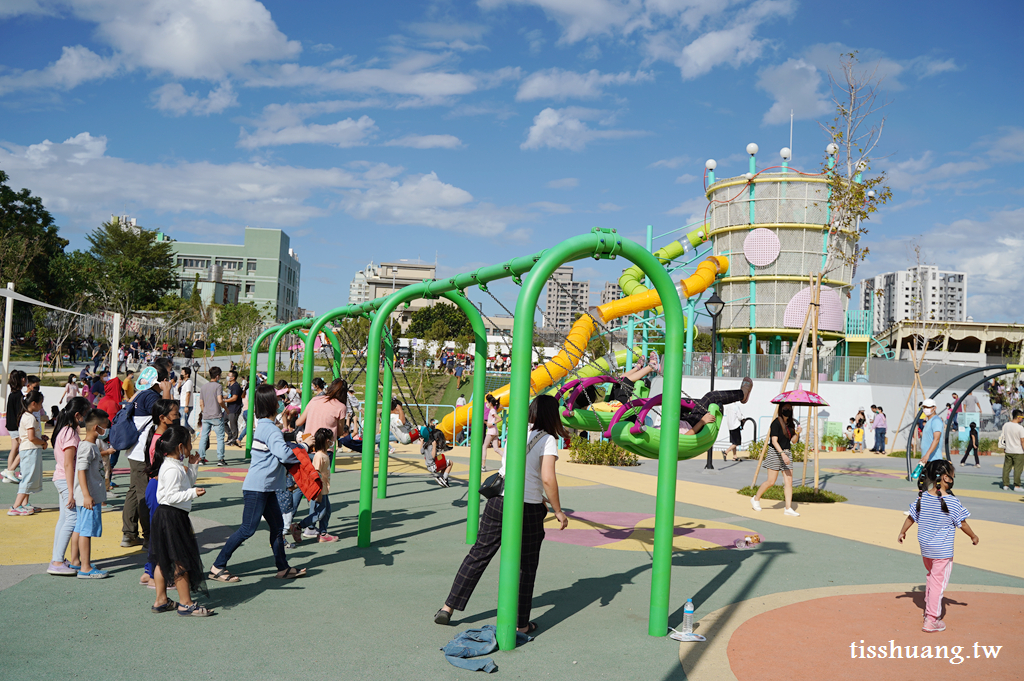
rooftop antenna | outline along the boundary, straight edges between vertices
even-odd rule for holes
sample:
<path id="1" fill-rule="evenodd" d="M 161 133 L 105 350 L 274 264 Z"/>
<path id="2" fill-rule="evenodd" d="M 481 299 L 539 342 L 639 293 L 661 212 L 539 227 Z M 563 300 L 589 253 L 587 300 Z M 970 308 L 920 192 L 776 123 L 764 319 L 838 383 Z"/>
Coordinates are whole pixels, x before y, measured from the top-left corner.
<path id="1" fill-rule="evenodd" d="M 790 134 L 790 141 L 789 148 L 792 154 L 793 142 L 793 111 L 791 108 Z"/>

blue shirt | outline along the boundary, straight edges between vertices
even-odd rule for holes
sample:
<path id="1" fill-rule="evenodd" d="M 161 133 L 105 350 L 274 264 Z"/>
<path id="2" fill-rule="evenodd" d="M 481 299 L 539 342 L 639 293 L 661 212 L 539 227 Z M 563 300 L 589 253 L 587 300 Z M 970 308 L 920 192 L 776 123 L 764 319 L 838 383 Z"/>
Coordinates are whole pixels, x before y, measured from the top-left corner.
<path id="1" fill-rule="evenodd" d="M 923 557 L 934 559 L 952 558 L 954 553 L 954 539 L 957 529 L 970 514 L 961 504 L 958 498 L 948 493 L 942 495 L 942 501 L 945 501 L 948 513 L 942 512 L 940 499 L 927 492 L 920 496 L 921 510 L 919 515 L 917 511 L 917 500 L 910 504 L 910 516 L 918 525 L 918 539 Z"/>
<path id="2" fill-rule="evenodd" d="M 290 446 L 286 443 L 280 430 L 271 419 L 258 419 L 254 429 L 254 446 L 251 452 L 251 460 L 249 469 L 242 486 L 242 491 L 270 492 L 284 491 L 286 487 L 286 472 L 285 465 L 299 463 Z M 257 443 L 264 443 L 268 450 L 263 450 Z"/>
<path id="3" fill-rule="evenodd" d="M 922 459 L 923 463 L 943 457 L 941 436 L 944 430 L 945 425 L 943 420 L 937 413 L 923 427 L 921 439 L 921 445 Z M 939 443 L 929 460 L 923 457 L 930 451 L 936 432 L 940 435 Z"/>

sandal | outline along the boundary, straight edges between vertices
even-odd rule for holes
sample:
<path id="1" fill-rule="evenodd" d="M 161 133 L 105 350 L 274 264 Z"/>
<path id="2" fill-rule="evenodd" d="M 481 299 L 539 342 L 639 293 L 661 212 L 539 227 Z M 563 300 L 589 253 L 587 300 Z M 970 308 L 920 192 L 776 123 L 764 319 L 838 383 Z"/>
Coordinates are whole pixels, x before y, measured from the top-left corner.
<path id="1" fill-rule="evenodd" d="M 186 617 L 206 617 L 213 614 L 214 612 L 196 603 L 189 606 L 183 606 L 179 605 L 177 609 L 179 616 Z"/>
<path id="2" fill-rule="evenodd" d="M 517 627 L 517 632 L 520 633 L 530 634 L 537 630 L 538 626 L 536 622 L 529 622 L 525 632 L 520 631 Z"/>
<path id="3" fill-rule="evenodd" d="M 168 600 L 164 605 L 158 606 L 155 605 L 150 608 L 153 613 L 158 613 L 169 612 L 177 609 L 181 605 L 172 600 Z"/>
<path id="4" fill-rule="evenodd" d="M 290 567 L 282 574 L 274 575 L 279 579 L 294 579 L 306 576 L 306 569 L 304 568 L 300 570 L 292 567 Z"/>
<path id="5" fill-rule="evenodd" d="M 217 581 L 227 583 L 236 583 L 242 581 L 238 577 L 233 575 L 225 569 L 215 574 L 211 569 L 207 578 Z"/>

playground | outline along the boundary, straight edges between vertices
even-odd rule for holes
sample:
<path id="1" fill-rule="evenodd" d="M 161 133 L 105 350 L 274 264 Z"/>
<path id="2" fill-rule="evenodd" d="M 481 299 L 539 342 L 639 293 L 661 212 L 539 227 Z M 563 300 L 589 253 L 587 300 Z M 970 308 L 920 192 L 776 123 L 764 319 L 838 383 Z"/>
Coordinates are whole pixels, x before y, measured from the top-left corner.
<path id="1" fill-rule="evenodd" d="M 94 556 L 114 578 L 87 584 L 44 574 L 58 501 L 50 484 L 32 499 L 43 511 L 28 517 L 0 517 L 5 539 L 0 564 L 0 605 L 16 624 L 0 635 L 13 677 L 36 678 L 99 673 L 113 677 L 293 678 L 337 669 L 359 678 L 465 678 L 471 673 L 448 665 L 438 650 L 463 629 L 495 624 L 499 672 L 514 678 L 570 678 L 735 679 L 908 678 L 958 665 L 958 676 L 1011 678 L 1024 662 L 1014 633 L 1024 614 L 1022 495 L 993 487 L 1002 456 L 986 457 L 982 467 L 961 474 L 956 485 L 982 543 L 957 535 L 957 565 L 944 595 L 949 629 L 940 635 L 921 632 L 925 571 L 916 541 L 895 542 L 917 487 L 908 480 L 910 459 L 821 451 L 825 400 L 866 388 L 854 376 L 867 374 L 873 340 L 846 310 L 844 290 L 853 278 L 854 237 L 828 213 L 829 177 L 789 170 L 757 169 L 753 144 L 748 176 L 715 182 L 713 160 L 707 164 L 708 222 L 673 231 L 666 246 L 642 245 L 599 227 L 538 252 L 268 329 L 253 342 L 254 355 L 267 341 L 271 358 L 288 333 L 305 336 L 302 406 L 311 400 L 316 341 L 324 331 L 336 358 L 350 356 L 353 345 L 333 323 L 360 316 L 371 320 L 360 373 L 365 383 L 362 452 L 337 452 L 331 493 L 336 544 L 300 543 L 288 558 L 309 571 L 307 579 L 279 582 L 261 532 L 238 551 L 232 569 L 241 583 L 209 583 L 214 617 L 199 625 L 176 618 L 168 637 L 154 640 L 148 590 L 137 583 L 143 552 L 117 544 L 120 500 L 116 494 Z M 416 443 L 391 445 L 386 407 L 405 391 L 387 324 L 392 312 L 414 299 L 446 299 L 465 313 L 473 327 L 475 365 L 485 367 L 488 347 L 483 315 L 472 299 L 502 278 L 520 285 L 508 347 L 513 362 L 508 385 L 487 389 L 485 370 L 473 372 L 470 402 L 445 415 L 437 427 L 454 447 L 451 487 L 436 486 Z M 814 395 L 799 416 L 807 426 L 808 485 L 846 496 L 842 503 L 796 503 L 798 518 L 765 496 L 761 512 L 736 490 L 747 485 L 762 459 L 705 465 L 705 454 L 722 450 L 723 405 L 710 402 L 700 422 L 680 425 L 713 388 L 735 391 L 773 417 L 777 393 Z M 569 525 L 561 531 L 549 515 L 533 608 L 535 640 L 516 646 L 529 404 L 537 394 L 555 395 L 563 424 L 639 456 L 636 467 L 590 466 L 559 460 L 558 481 Z M 444 628 L 431 620 L 480 524 L 485 398 L 489 392 L 504 411 L 505 455 L 501 551 L 466 609 Z M 587 258 L 624 260 L 620 298 L 591 309 L 586 301 L 554 358 L 536 357 L 533 344 L 538 299 L 556 267 Z M 227 467 L 201 467 L 198 484 L 209 490 L 190 512 L 205 566 L 237 525 L 254 428 L 250 409 L 245 449 L 229 449 Z M 700 315 L 714 325 L 709 380 L 695 372 L 694 340 Z M 666 635 L 680 625 L 687 598 L 696 605 L 694 632 L 707 641 L 677 643 Z M 727 373 L 716 357 L 724 338 L 741 338 L 745 365 Z M 176 667 L 176 631 L 199 652 L 194 669 Z M 653 351 L 661 357 L 647 382 L 626 377 Z M 592 337 L 607 335 L 612 349 L 601 357 L 587 351 Z M 625 322 L 629 343 L 616 345 L 611 325 Z M 765 370 L 764 349 L 789 361 Z M 250 365 L 249 404 L 253 404 L 259 366 Z M 12 502 L 15 488 L 0 485 L 0 504 Z M 820 339 L 836 342 L 824 357 Z M 1016 365 L 983 370 L 1018 372 Z M 69 642 L 79 654 L 61 655 Z M 489 470 L 501 464 L 491 451 Z"/>

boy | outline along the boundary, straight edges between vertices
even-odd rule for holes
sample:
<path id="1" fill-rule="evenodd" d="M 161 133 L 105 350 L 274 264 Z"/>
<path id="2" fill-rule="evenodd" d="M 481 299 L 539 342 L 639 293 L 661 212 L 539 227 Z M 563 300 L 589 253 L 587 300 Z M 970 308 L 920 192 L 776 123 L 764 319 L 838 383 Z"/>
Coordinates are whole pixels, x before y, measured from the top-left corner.
<path id="1" fill-rule="evenodd" d="M 106 498 L 105 480 L 101 468 L 101 455 L 97 440 L 105 434 L 110 424 L 107 413 L 98 409 L 92 409 L 85 420 L 85 434 L 78 446 L 76 462 L 76 471 L 74 487 L 74 500 L 77 507 L 77 520 L 74 530 L 79 536 L 79 554 L 81 562 L 81 568 L 77 576 L 81 579 L 98 579 L 107 577 L 108 573 L 92 566 L 90 560 L 91 538 L 102 536 L 102 505 Z"/>
<path id="2" fill-rule="evenodd" d="M 845 430 L 846 444 L 847 450 L 854 451 L 854 419 L 851 417 L 850 421 Z"/>

